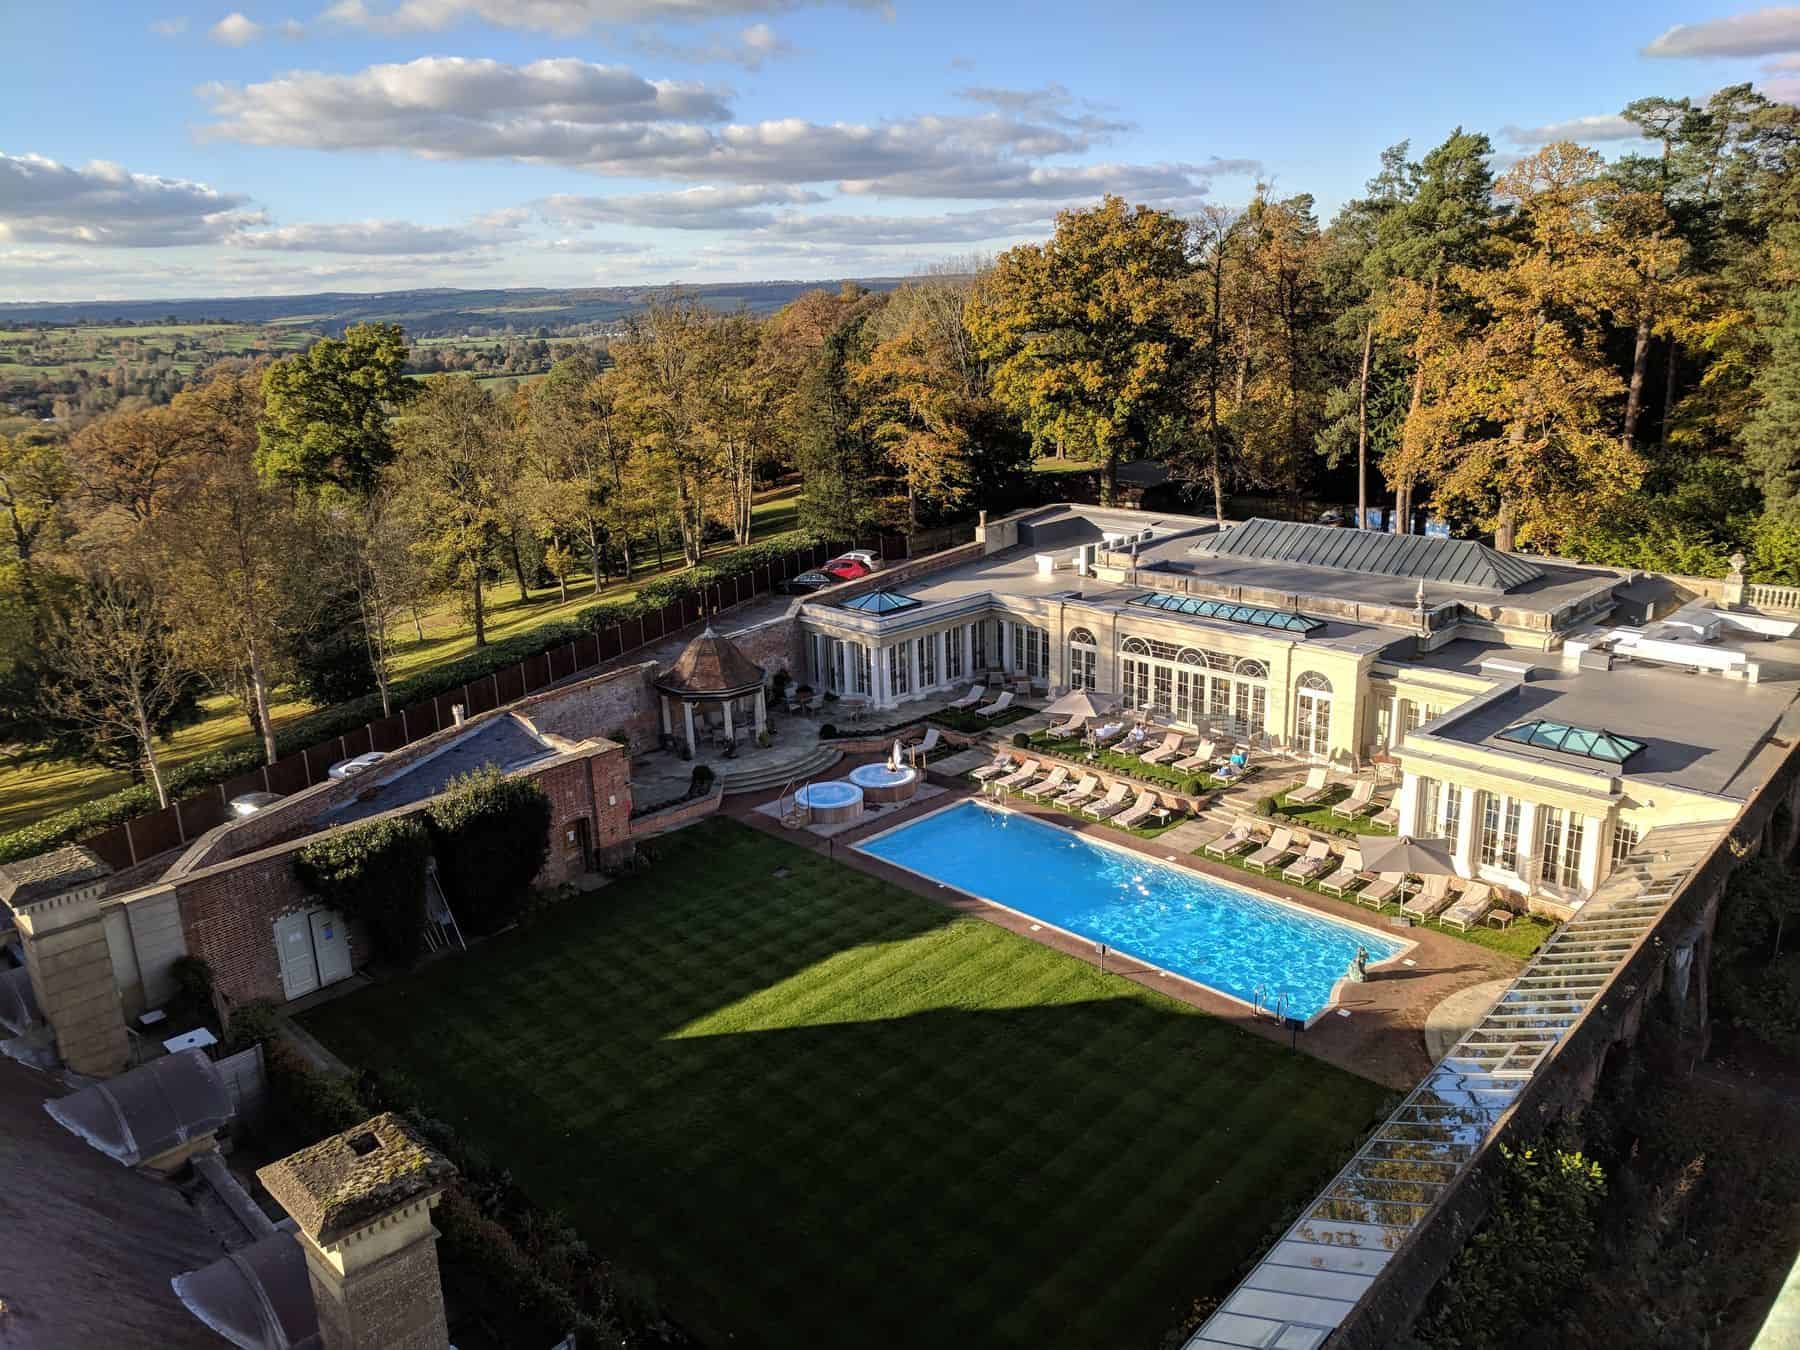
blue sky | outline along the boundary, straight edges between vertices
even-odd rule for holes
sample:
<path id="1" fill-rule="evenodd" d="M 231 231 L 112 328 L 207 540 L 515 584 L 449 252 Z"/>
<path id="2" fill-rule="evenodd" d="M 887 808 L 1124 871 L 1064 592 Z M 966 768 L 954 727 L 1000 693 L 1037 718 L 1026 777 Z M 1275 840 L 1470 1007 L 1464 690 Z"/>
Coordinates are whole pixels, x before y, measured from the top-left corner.
<path id="1" fill-rule="evenodd" d="M 1417 4 L 1030 4 L 760 0 L 320 0 L 204 6 L 173 0 L 14 6 L 5 16 L 10 90 L 0 117 L 0 298 L 118 298 L 458 286 L 570 286 L 896 274 L 1044 235 L 1056 210 L 1111 192 L 1181 211 L 1206 200 L 1241 204 L 1257 180 L 1316 195 L 1325 218 L 1373 173 L 1382 147 L 1407 138 L 1420 153 L 1459 124 L 1489 133 L 1504 157 L 1565 133 L 1612 154 L 1631 147 L 1615 115 L 1629 99 L 1653 93 L 1700 98 L 1724 84 L 1752 79 L 1773 96 L 1800 101 L 1800 9 L 1617 2 L 1445 7 L 1428 17 Z"/>

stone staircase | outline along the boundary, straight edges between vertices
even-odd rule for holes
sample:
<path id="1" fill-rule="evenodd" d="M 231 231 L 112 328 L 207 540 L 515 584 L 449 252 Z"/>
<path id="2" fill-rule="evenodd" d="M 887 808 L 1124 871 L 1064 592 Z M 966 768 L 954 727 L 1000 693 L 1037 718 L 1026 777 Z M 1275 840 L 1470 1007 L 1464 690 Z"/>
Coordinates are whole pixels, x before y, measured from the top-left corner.
<path id="1" fill-rule="evenodd" d="M 739 795 L 781 788 L 790 781 L 803 781 L 818 777 L 837 764 L 844 754 L 841 750 L 826 744 L 820 744 L 803 756 L 771 762 L 764 760 L 747 764 L 743 768 L 726 771 L 721 775 L 724 795 Z"/>

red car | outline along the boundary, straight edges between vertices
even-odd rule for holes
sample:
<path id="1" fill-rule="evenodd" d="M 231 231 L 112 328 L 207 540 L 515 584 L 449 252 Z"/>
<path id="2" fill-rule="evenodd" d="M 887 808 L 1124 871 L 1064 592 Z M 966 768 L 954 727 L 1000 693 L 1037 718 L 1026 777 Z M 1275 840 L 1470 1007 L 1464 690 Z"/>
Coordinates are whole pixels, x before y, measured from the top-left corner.
<path id="1" fill-rule="evenodd" d="M 846 555 L 832 560 L 823 565 L 819 570 L 840 581 L 852 580 L 869 574 L 873 570 L 867 563 L 858 558 Z"/>

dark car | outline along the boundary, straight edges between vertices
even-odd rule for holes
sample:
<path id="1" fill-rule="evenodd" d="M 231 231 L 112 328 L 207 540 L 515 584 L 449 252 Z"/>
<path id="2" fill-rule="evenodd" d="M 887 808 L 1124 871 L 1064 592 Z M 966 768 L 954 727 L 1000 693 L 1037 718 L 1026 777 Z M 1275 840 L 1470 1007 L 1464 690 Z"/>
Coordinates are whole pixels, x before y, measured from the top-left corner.
<path id="1" fill-rule="evenodd" d="M 838 579 L 827 575 L 819 570 L 800 574 L 781 584 L 780 589 L 782 593 L 795 595 L 808 594 L 822 588 L 836 583 Z"/>

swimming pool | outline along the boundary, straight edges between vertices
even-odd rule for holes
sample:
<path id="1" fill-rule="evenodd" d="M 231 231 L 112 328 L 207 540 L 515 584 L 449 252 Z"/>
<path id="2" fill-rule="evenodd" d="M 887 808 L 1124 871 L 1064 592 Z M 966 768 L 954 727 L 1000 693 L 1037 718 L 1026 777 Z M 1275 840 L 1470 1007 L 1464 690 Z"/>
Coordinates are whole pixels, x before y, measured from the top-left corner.
<path id="1" fill-rule="evenodd" d="M 1398 956 L 1412 944 L 1223 882 L 1091 840 L 1028 816 L 970 800 L 882 833 L 856 846 L 864 853 L 1119 951 L 1250 1004 L 1262 988 L 1265 1007 L 1286 992 L 1288 1014 L 1309 1021 L 1329 1008 L 1334 985 L 1349 971 L 1359 945 L 1368 951 L 1370 965 Z"/>

